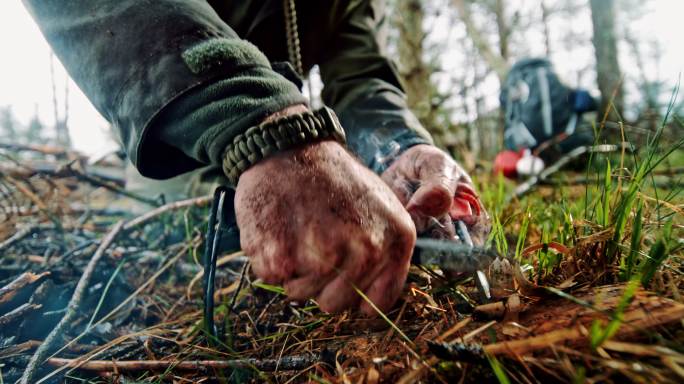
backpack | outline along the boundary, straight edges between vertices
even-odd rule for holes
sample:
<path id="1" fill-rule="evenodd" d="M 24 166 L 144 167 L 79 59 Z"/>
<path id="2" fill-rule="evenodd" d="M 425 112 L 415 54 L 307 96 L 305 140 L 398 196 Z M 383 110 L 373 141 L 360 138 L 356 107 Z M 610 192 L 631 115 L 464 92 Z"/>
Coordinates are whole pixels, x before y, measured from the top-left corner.
<path id="1" fill-rule="evenodd" d="M 512 67 L 501 88 L 500 101 L 505 116 L 504 129 L 504 144 L 507 149 L 517 151 L 521 149 L 535 149 L 541 145 L 563 134 L 570 138 L 574 134 L 582 113 L 596 108 L 596 103 L 586 90 L 574 90 L 562 84 L 549 61 L 545 59 L 535 58 L 527 58 L 519 61 Z M 570 147 L 575 147 L 590 140 L 584 135 L 581 140 L 577 140 L 580 135 L 576 135 L 566 144 L 573 143 Z M 573 148 L 562 148 L 564 152 Z"/>

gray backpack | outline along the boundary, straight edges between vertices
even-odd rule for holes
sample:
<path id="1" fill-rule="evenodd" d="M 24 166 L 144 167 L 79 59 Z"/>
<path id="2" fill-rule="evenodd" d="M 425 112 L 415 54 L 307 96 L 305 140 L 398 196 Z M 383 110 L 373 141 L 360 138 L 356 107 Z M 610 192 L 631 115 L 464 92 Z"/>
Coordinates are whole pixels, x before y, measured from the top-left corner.
<path id="1" fill-rule="evenodd" d="M 561 83 L 550 62 L 545 59 L 534 58 L 520 60 L 511 69 L 502 86 L 500 97 L 501 106 L 505 115 L 504 142 L 506 148 L 512 150 L 519 150 L 524 148 L 535 149 L 542 144 L 561 134 L 565 134 L 569 137 L 574 134 L 582 113 L 595 108 L 595 102 L 587 92 L 582 90 L 574 90 Z"/>

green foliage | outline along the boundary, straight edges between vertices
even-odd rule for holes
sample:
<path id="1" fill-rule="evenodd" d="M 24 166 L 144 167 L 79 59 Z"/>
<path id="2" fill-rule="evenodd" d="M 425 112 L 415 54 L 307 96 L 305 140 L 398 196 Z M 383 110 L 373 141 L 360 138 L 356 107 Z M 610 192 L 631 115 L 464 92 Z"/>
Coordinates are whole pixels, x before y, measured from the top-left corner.
<path id="1" fill-rule="evenodd" d="M 493 356 L 487 355 L 487 359 L 497 379 L 500 384 L 510 384 L 510 381 L 504 371 L 503 367 L 499 361 Z"/>
<path id="2" fill-rule="evenodd" d="M 285 291 L 284 288 L 279 286 L 267 284 L 262 282 L 255 282 L 251 284 L 255 287 L 266 290 L 267 291 L 281 295 L 285 295 Z"/>
<path id="3" fill-rule="evenodd" d="M 602 203 L 597 206 L 597 220 L 599 224 L 606 228 L 610 226 L 611 212 L 611 193 L 612 187 L 611 166 L 610 159 L 606 157 L 606 164 L 603 187 L 602 194 Z"/>
<path id="4" fill-rule="evenodd" d="M 636 261 L 641 248 L 643 223 L 643 201 L 639 199 L 636 215 L 632 227 L 631 246 L 627 258 L 622 260 L 621 265 L 622 272 L 621 276 L 622 280 L 629 280 L 632 278 L 632 274 L 634 270 Z"/>
<path id="5" fill-rule="evenodd" d="M 626 226 L 632 212 L 633 207 L 644 182 L 647 178 L 660 163 L 672 153 L 684 145 L 684 138 L 681 138 L 659 155 L 662 136 L 669 112 L 665 119 L 659 127 L 652 139 L 648 143 L 645 156 L 643 160 L 635 165 L 636 169 L 632 171 L 633 177 L 628 185 L 627 191 L 618 197 L 618 201 L 614 210 L 612 224 L 614 228 L 614 234 L 612 240 L 608 245 L 607 256 L 610 259 L 616 256 L 619 250 L 619 244 L 621 243 L 626 231 Z M 633 266 L 636 261 L 631 251 L 627 257 L 632 256 L 628 263 L 622 263 Z M 637 236 L 641 235 L 642 228 L 640 222 Z M 636 240 L 632 235 L 632 241 L 633 245 Z M 676 97 L 676 89 L 673 97 Z"/>
<path id="6" fill-rule="evenodd" d="M 577 244 L 578 236 L 589 236 L 601 230 L 611 230 L 610 239 L 585 255 L 599 261 L 599 265 L 614 265 L 619 273 L 608 271 L 594 271 L 603 275 L 604 282 L 631 281 L 638 273 L 644 286 L 648 284 L 657 271 L 676 250 L 675 243 L 681 232 L 681 214 L 672 212 L 681 201 L 682 188 L 666 189 L 655 182 L 654 170 L 665 162 L 671 167 L 673 162 L 678 163 L 677 156 L 684 157 L 684 138 L 668 138 L 662 134 L 668 126 L 665 119 L 640 150 L 629 156 L 623 154 L 589 155 L 585 178 L 590 181 L 582 192 L 568 188 L 551 189 L 552 196 L 537 194 L 526 195 L 521 201 L 506 196 L 513 186 L 500 176 L 489 183 L 481 183 L 482 198 L 492 217 L 492 229 L 488 242 L 500 252 L 507 254 L 509 250 L 520 262 L 534 263 L 537 279 L 558 276 L 562 256 L 545 246 L 527 258 L 521 254 L 527 245 L 557 242 L 571 249 Z M 676 207 L 668 210 L 664 207 Z"/>
<path id="7" fill-rule="evenodd" d="M 672 238 L 672 227 L 673 223 L 672 220 L 668 220 L 663 230 L 659 235 L 656 241 L 651 248 L 647 257 L 641 269 L 641 275 L 642 273 L 641 281 L 643 285 L 647 285 L 653 277 L 657 270 L 668 257 L 670 254 Z"/>
<path id="8" fill-rule="evenodd" d="M 529 204 L 524 215 L 518 235 L 515 252 L 515 260 L 522 260 L 522 252 L 525 246 L 525 241 L 527 237 L 528 230 L 531 216 L 530 209 Z"/>

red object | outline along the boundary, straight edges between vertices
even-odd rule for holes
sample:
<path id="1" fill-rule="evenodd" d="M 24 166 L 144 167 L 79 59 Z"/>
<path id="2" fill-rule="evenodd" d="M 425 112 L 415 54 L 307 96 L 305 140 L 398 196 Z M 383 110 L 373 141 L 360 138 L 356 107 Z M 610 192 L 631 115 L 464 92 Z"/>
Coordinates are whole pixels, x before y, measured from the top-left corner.
<path id="1" fill-rule="evenodd" d="M 514 180 L 517 176 L 516 165 L 518 161 L 522 158 L 522 152 L 517 152 L 510 150 L 506 150 L 496 155 L 493 168 L 495 174 L 502 173 L 506 177 Z"/>

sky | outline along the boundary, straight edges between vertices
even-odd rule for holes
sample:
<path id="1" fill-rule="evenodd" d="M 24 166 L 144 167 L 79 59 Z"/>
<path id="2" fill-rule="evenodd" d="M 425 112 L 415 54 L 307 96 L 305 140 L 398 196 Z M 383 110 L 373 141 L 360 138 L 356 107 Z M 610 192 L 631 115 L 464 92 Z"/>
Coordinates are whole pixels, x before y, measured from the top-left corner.
<path id="1" fill-rule="evenodd" d="M 0 46 L 3 52 L 0 56 L 0 106 L 10 105 L 21 123 L 26 124 L 36 111 L 43 122 L 50 126 L 54 123 L 53 93 L 50 71 L 50 48 L 32 19 L 19 0 L 0 0 Z M 99 155 L 118 147 L 107 133 L 107 124 L 80 90 L 69 78 L 60 62 L 55 57 L 54 62 L 55 82 L 60 118 L 63 114 L 65 102 L 65 89 L 68 84 L 69 126 L 73 143 L 76 148 L 88 155 Z M 629 27 L 643 36 L 656 38 L 665 50 L 660 68 L 655 69 L 661 78 L 672 79 L 673 85 L 684 68 L 684 56 L 679 29 L 673 26 L 678 26 L 684 13 L 684 0 L 653 0 L 643 18 Z M 593 79 L 579 79 L 573 75 L 577 69 L 575 64 L 587 58 L 563 55 L 562 51 L 553 58 L 561 76 L 574 85 L 582 85 L 592 88 Z M 591 28 L 588 18 L 582 18 L 576 23 L 570 23 L 576 28 L 584 29 Z M 625 55 L 625 72 L 635 69 L 630 67 L 628 53 L 621 52 L 621 66 Z M 532 55 L 540 41 L 532 44 Z M 446 56 L 459 54 L 454 51 L 447 52 Z M 591 52 L 583 54 L 590 58 Z"/>

